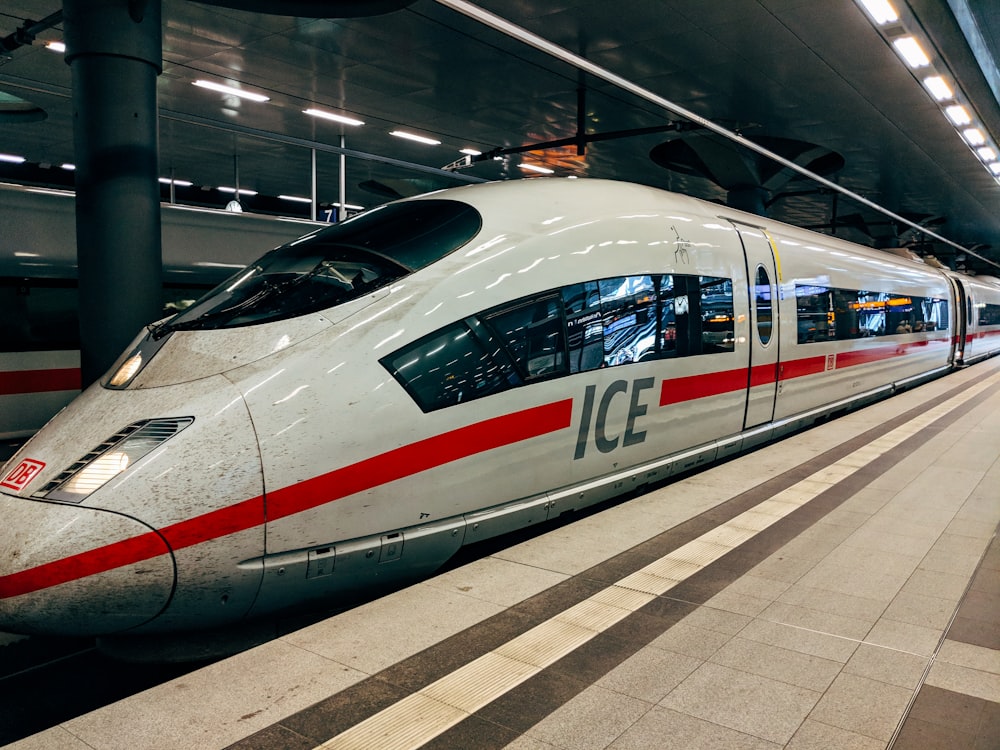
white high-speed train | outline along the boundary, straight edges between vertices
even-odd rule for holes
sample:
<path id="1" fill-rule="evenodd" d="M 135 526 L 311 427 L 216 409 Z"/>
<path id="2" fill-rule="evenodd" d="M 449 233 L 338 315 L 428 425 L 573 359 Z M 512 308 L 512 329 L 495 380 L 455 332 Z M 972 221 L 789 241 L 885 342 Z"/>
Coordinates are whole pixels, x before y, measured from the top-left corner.
<path id="1" fill-rule="evenodd" d="M 75 227 L 75 196 L 71 191 L 0 183 L 0 392 L 0 440 L 29 437 L 80 392 L 80 376 Z M 164 314 L 196 299 L 270 247 L 292 240 L 315 227 L 317 222 L 162 204 L 161 216 L 164 269 Z"/>
<path id="2" fill-rule="evenodd" d="M 395 202 L 282 246 L 253 263 L 179 315 L 145 330 L 109 372 L 43 428 L 0 472 L 0 629 L 13 632 L 99 635 L 194 630 L 231 624 L 311 600 L 330 600 L 378 583 L 428 574 L 464 546 L 618 495 L 761 443 L 1000 350 L 1000 284 L 963 276 L 662 190 L 607 181 L 540 179 L 464 187 Z"/>

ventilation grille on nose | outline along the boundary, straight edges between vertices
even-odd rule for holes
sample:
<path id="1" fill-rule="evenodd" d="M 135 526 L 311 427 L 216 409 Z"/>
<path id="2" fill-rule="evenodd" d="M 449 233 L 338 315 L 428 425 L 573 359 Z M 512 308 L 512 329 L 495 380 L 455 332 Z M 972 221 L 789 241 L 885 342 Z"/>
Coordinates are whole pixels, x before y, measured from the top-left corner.
<path id="1" fill-rule="evenodd" d="M 94 448 L 63 471 L 41 489 L 36 495 L 44 495 L 55 490 L 97 459 L 118 447 L 127 448 L 127 452 L 136 460 L 180 432 L 195 420 L 191 417 L 163 418 L 137 421 L 123 428 Z"/>

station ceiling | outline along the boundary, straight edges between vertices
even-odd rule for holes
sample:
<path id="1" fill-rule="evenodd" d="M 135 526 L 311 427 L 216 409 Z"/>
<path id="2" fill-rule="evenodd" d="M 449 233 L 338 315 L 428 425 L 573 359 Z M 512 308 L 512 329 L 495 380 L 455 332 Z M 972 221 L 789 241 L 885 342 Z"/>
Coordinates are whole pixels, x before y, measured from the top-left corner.
<path id="1" fill-rule="evenodd" d="M 214 188 L 235 185 L 259 192 L 243 201 L 249 211 L 272 195 L 309 196 L 312 152 L 315 147 L 320 202 L 339 201 L 339 145 L 377 158 L 349 158 L 345 173 L 347 203 L 366 207 L 475 178 L 500 179 L 533 176 L 522 164 L 547 167 L 556 174 L 631 180 L 721 202 L 750 186 L 774 218 L 875 246 L 912 243 L 920 235 L 907 226 L 736 145 L 642 95 L 647 91 L 823 174 L 829 180 L 971 251 L 936 241 L 920 249 L 951 265 L 1000 276 L 1000 183 L 978 148 L 1000 146 L 1000 5 L 986 0 L 890 0 L 900 18 L 879 27 L 854 0 L 621 0 L 481 0 L 476 6 L 632 84 L 630 90 L 527 44 L 439 0 L 417 0 L 377 16 L 323 19 L 275 15 L 184 0 L 162 0 L 163 71 L 158 80 L 161 174 L 194 183 L 187 194 L 207 204 L 222 199 Z M 0 58 L 0 153 L 23 156 L 23 165 L 0 164 L 0 180 L 19 170 L 33 181 L 66 180 L 60 165 L 74 160 L 70 68 L 45 42 L 63 38 L 59 23 Z M 0 38 L 62 9 L 59 0 L 6 0 L 0 10 Z M 450 174 L 438 170 L 462 158 L 461 148 L 488 153 L 573 138 L 589 135 L 582 154 L 574 144 L 504 154 Z M 911 70 L 892 43 L 912 35 L 927 53 L 930 65 Z M 269 96 L 263 104 L 191 85 L 200 79 Z M 942 75 L 953 89 L 953 101 L 937 102 L 921 81 L 931 75 Z M 307 115 L 305 109 L 319 109 L 365 122 L 354 127 Z M 952 105 L 962 104 L 973 122 L 957 127 L 944 113 Z M 432 146 L 389 135 L 401 130 L 440 141 Z M 637 130 L 646 132 L 602 141 L 593 136 Z M 969 144 L 969 129 L 979 130 L 986 144 Z"/>

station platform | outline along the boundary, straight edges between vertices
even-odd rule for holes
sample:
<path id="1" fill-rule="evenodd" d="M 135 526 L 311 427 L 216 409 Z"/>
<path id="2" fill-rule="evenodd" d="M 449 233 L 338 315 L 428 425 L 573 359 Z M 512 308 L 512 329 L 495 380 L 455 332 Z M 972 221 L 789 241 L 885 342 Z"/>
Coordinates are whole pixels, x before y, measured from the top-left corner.
<path id="1" fill-rule="evenodd" d="M 499 550 L 487 556 L 12 744 L 17 750 L 298 749 L 460 748 L 464 750 L 807 749 L 987 750 L 1000 744 L 1000 357 L 979 364 Z"/>

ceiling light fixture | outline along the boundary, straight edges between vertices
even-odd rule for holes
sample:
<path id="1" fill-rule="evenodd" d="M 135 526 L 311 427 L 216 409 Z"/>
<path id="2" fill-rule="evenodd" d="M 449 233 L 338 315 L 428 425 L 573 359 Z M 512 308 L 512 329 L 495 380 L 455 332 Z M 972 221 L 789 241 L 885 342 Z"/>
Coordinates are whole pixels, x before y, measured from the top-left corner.
<path id="1" fill-rule="evenodd" d="M 954 92 L 946 80 L 941 76 L 930 76 L 923 80 L 924 85 L 937 101 L 946 101 L 954 98 Z"/>
<path id="2" fill-rule="evenodd" d="M 76 169 L 76 165 L 72 163 L 64 163 L 60 165 L 62 169 L 69 171 L 73 171 Z"/>
<path id="3" fill-rule="evenodd" d="M 544 167 L 536 165 L 530 164 L 522 163 L 518 165 L 522 169 L 530 171 L 537 172 L 543 174 L 554 174 L 554 170 Z"/>
<path id="4" fill-rule="evenodd" d="M 964 106 L 958 105 L 954 105 L 946 108 L 944 112 L 954 125 L 959 126 L 971 124 L 971 118 L 968 111 Z"/>
<path id="5" fill-rule="evenodd" d="M 930 59 L 924 51 L 917 39 L 911 36 L 907 36 L 894 40 L 892 44 L 910 67 L 915 69 L 928 66 L 930 63 Z"/>
<path id="6" fill-rule="evenodd" d="M 861 0 L 862 5 L 872 18 L 876 24 L 882 25 L 900 20 L 899 16 L 891 4 L 886 0 Z"/>
<path id="7" fill-rule="evenodd" d="M 460 149 L 460 153 L 471 156 L 481 156 L 482 152 L 474 149 L 468 148 Z"/>
<path id="8" fill-rule="evenodd" d="M 293 202 L 304 203 L 312 203 L 312 199 L 310 198 L 299 196 L 280 194 L 278 197 L 281 199 Z"/>
<path id="9" fill-rule="evenodd" d="M 159 183 L 168 185 L 171 184 L 182 187 L 189 187 L 193 185 L 193 183 L 189 181 L 183 180 L 179 180 L 165 177 L 158 178 Z"/>
<path id="10" fill-rule="evenodd" d="M 58 53 L 64 53 L 66 50 L 66 46 L 64 42 L 54 40 L 46 43 L 45 48 L 51 51 Z"/>
<path id="11" fill-rule="evenodd" d="M 970 128 L 963 131 L 963 135 L 968 143 L 972 146 L 980 146 L 985 145 L 986 141 L 985 136 L 981 130 L 977 128 Z"/>
<path id="12" fill-rule="evenodd" d="M 429 145 L 440 145 L 441 141 L 427 137 L 414 134 L 403 131 L 394 130 L 390 132 L 390 135 L 412 141 Z"/>
<path id="13" fill-rule="evenodd" d="M 6 154 L 0 153 L 0 162 L 3 162 L 15 164 L 21 164 L 27 160 L 23 157 L 19 156 L 10 154 Z"/>
<path id="14" fill-rule="evenodd" d="M 986 127 L 944 60 L 936 56 L 933 62 L 925 51 L 934 47 L 922 35 L 921 24 L 907 4 L 902 2 L 898 11 L 885 0 L 856 0 L 859 7 L 869 17 L 886 44 L 890 44 L 909 67 L 913 76 L 931 96 L 961 137 L 964 144 L 970 148 L 989 170 L 995 179 L 1000 174 L 998 140 L 995 134 Z"/>
<path id="15" fill-rule="evenodd" d="M 193 85 L 210 90 L 231 95 L 261 103 L 269 101 L 270 97 L 230 86 L 200 79 L 193 82 Z"/>
<path id="16" fill-rule="evenodd" d="M 317 118 L 325 119 L 343 124 L 354 126 L 360 126 L 365 124 L 363 121 L 345 116 L 336 114 L 313 108 L 303 110 L 304 113 Z"/>
<path id="17" fill-rule="evenodd" d="M 238 191 L 239 195 L 244 195 L 253 196 L 258 194 L 258 191 L 240 188 Z M 232 187 L 221 186 L 217 188 L 220 192 L 228 193 L 232 194 L 237 192 L 237 189 Z"/>

